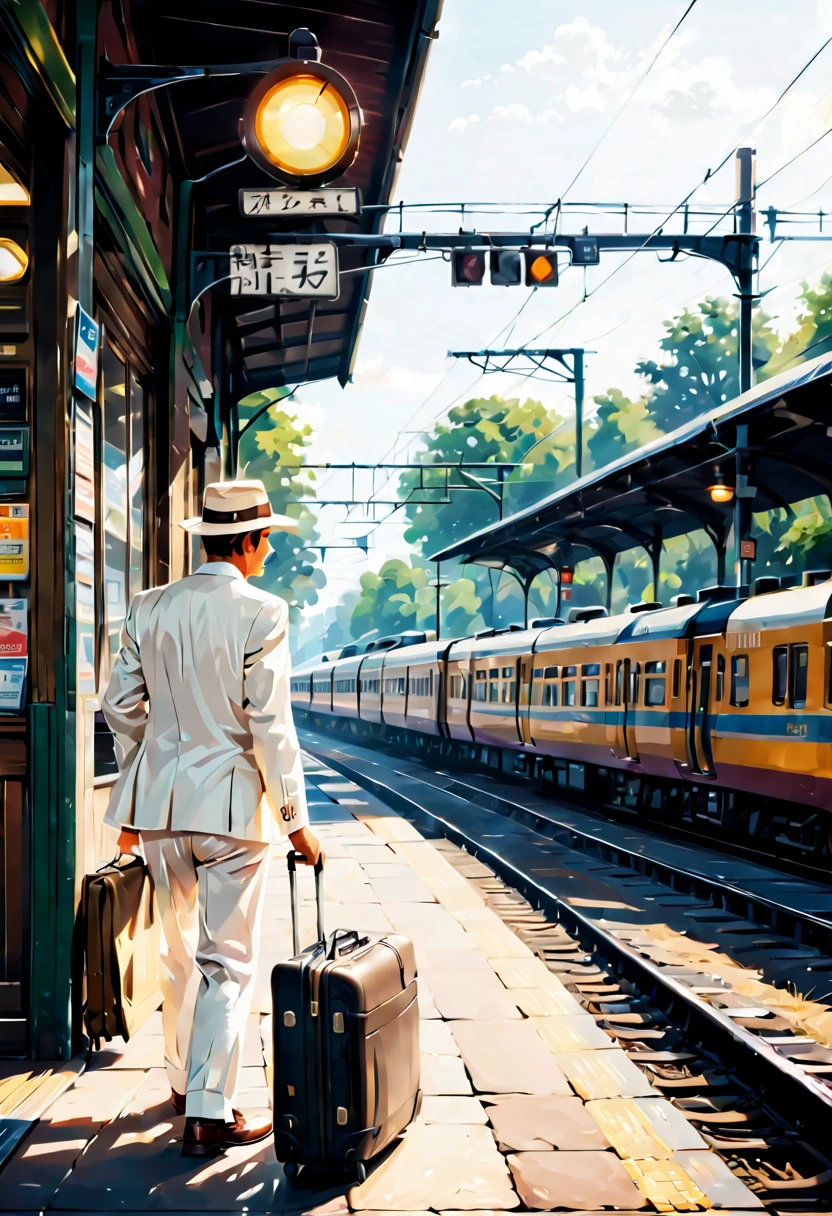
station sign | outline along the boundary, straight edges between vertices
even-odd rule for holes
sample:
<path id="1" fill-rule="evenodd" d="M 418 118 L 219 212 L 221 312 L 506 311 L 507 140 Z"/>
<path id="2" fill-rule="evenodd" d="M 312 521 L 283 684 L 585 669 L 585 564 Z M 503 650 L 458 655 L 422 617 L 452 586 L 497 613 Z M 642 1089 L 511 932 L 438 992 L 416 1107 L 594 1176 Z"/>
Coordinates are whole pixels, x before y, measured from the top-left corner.
<path id="1" fill-rule="evenodd" d="M 240 189 L 239 194 L 240 213 L 246 217 L 287 218 L 291 216 L 317 216 L 358 215 L 361 209 L 361 199 L 358 189 L 352 188 L 338 189 L 330 188 L 315 190 L 268 189 Z"/>
<path id="2" fill-rule="evenodd" d="M 232 296 L 285 296 L 298 298 L 337 299 L 339 294 L 338 250 L 335 244 L 330 242 L 305 244 L 233 245 L 230 250 L 230 286 Z"/>
<path id="3" fill-rule="evenodd" d="M 0 421 L 25 421 L 27 404 L 27 390 L 26 371 L 24 368 L 0 370 Z"/>

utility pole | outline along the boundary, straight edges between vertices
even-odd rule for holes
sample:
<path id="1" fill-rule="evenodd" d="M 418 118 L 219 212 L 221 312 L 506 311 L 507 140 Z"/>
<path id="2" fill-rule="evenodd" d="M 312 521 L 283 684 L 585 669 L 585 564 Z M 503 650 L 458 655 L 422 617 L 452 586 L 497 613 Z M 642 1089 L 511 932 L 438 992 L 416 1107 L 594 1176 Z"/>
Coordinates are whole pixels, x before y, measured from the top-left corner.
<path id="1" fill-rule="evenodd" d="M 746 241 L 740 245 L 738 264 L 735 274 L 738 289 L 739 305 L 739 384 L 741 394 L 746 392 L 753 387 L 753 332 L 752 328 L 753 308 L 759 297 L 753 290 L 753 277 L 755 257 L 753 246 Z M 736 210 L 739 235 L 752 237 L 756 231 L 756 151 L 748 146 L 737 150 L 735 162 L 736 174 Z"/>
<path id="2" fill-rule="evenodd" d="M 485 374 L 511 371 L 534 378 L 533 372 L 524 372 L 525 367 L 538 368 L 548 379 L 574 384 L 575 410 L 575 428 L 576 478 L 581 479 L 583 463 L 583 419 L 585 386 L 584 373 L 584 356 L 595 352 L 580 348 L 518 348 L 514 349 L 488 349 L 477 351 L 448 351 L 448 357 L 467 360 Z M 548 360 L 561 366 L 546 366 Z"/>
<path id="3" fill-rule="evenodd" d="M 440 620 L 441 598 L 441 591 L 450 585 L 450 581 L 441 579 L 441 563 L 437 562 L 437 577 L 430 582 L 430 586 L 436 587 L 436 605 L 435 609 L 436 621 L 436 639 L 439 640 L 440 636 Z"/>

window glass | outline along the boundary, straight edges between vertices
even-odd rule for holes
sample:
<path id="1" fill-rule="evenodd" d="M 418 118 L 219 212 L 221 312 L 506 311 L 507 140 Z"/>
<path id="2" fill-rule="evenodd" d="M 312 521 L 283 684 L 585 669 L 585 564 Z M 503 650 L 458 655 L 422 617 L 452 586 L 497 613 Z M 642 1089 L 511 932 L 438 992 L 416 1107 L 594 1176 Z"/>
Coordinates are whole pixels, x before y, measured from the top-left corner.
<path id="1" fill-rule="evenodd" d="M 620 659 L 616 664 L 615 691 L 615 705 L 621 705 L 622 701 L 622 676 L 623 664 Z"/>
<path id="2" fill-rule="evenodd" d="M 773 653 L 772 700 L 775 705 L 781 705 L 785 703 L 788 687 L 788 646 L 779 646 L 774 648 Z"/>
<path id="3" fill-rule="evenodd" d="M 594 664 L 586 664 L 582 665 L 581 672 L 583 676 L 596 676 L 600 674 L 600 665 L 596 663 Z"/>
<path id="4" fill-rule="evenodd" d="M 673 681 L 672 694 L 674 698 L 678 698 L 681 694 L 682 680 L 682 659 L 675 659 L 673 665 Z"/>
<path id="5" fill-rule="evenodd" d="M 655 660 L 645 662 L 645 675 L 656 674 L 664 674 L 666 669 L 666 664 L 664 660 Z"/>
<path id="6" fill-rule="evenodd" d="M 749 696 L 749 660 L 747 655 L 734 655 L 731 662 L 731 704 L 738 707 L 748 706 Z"/>
<path id="7" fill-rule="evenodd" d="M 790 682 L 789 698 L 791 707 L 799 709 L 805 708 L 807 691 L 808 659 L 808 645 L 800 643 L 791 645 L 791 649 L 789 668 Z"/>
<path id="8" fill-rule="evenodd" d="M 645 703 L 649 706 L 663 706 L 665 703 L 666 685 L 666 681 L 664 677 L 660 678 L 645 676 Z"/>
<path id="9" fill-rule="evenodd" d="M 597 679 L 587 679 L 583 681 L 582 690 L 582 705 L 592 707 L 598 706 L 599 701 L 599 687 L 600 681 Z"/>
<path id="10" fill-rule="evenodd" d="M 495 679 L 491 679 L 489 683 L 489 701 L 492 703 L 498 702 L 499 698 L 499 680 Z M 497 674 L 498 669 L 494 669 L 493 674 Z"/>
<path id="11" fill-rule="evenodd" d="M 128 499 L 127 476 L 127 433 L 126 366 L 107 340 L 104 345 L 102 365 L 104 389 L 103 412 L 103 544 L 105 625 L 110 657 L 114 658 L 120 648 L 120 636 L 127 609 L 127 541 Z"/>
<path id="12" fill-rule="evenodd" d="M 613 702 L 613 665 L 608 662 L 605 666 L 605 703 L 609 705 Z"/>
<path id="13" fill-rule="evenodd" d="M 576 703 L 576 680 L 565 680 L 563 683 L 563 693 L 562 706 L 574 706 Z M 570 669 L 564 669 L 574 671 L 574 667 Z"/>
<path id="14" fill-rule="evenodd" d="M 146 394 L 132 370 L 129 376 L 130 408 L 130 449 L 129 478 L 130 518 L 130 545 L 129 586 L 131 598 L 144 587 L 144 472 L 145 468 L 144 451 L 144 424 L 146 408 Z"/>
<path id="15" fill-rule="evenodd" d="M 724 694 L 725 672 L 726 667 L 725 663 L 725 659 L 721 654 L 717 658 L 717 670 L 715 696 L 716 702 L 721 702 Z"/>
<path id="16" fill-rule="evenodd" d="M 543 673 L 545 679 L 556 679 L 558 676 L 558 667 L 554 666 L 552 667 L 547 667 Z"/>
<path id="17" fill-rule="evenodd" d="M 503 667 L 502 672 L 503 678 L 507 679 L 511 679 L 514 675 L 515 671 L 514 667 Z"/>
<path id="18" fill-rule="evenodd" d="M 630 677 L 630 704 L 637 706 L 639 699 L 640 665 L 637 661 L 632 667 Z"/>

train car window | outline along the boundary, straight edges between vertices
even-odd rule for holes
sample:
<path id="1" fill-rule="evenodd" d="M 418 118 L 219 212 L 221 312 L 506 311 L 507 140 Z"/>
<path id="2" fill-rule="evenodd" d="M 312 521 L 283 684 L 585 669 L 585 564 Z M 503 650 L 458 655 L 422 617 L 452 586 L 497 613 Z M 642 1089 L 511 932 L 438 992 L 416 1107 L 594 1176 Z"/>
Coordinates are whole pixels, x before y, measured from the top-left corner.
<path id="1" fill-rule="evenodd" d="M 715 701 L 721 702 L 724 694 L 725 674 L 726 666 L 724 656 L 720 655 L 717 658 L 717 669 L 715 695 Z"/>
<path id="2" fill-rule="evenodd" d="M 594 663 L 596 664 L 582 664 L 581 671 L 582 676 L 600 676 L 600 664 Z"/>
<path id="3" fill-rule="evenodd" d="M 537 668 L 533 670 L 533 674 L 534 678 L 541 678 L 543 675 L 543 668 Z"/>
<path id="4" fill-rule="evenodd" d="M 542 703 L 546 706 L 557 707 L 558 703 L 558 685 L 553 683 L 548 683 L 543 686 L 543 699 Z"/>
<path id="5" fill-rule="evenodd" d="M 637 705 L 639 701 L 640 669 L 640 664 L 637 662 L 633 664 L 630 676 L 630 694 L 629 703 L 632 705 Z"/>
<path id="6" fill-rule="evenodd" d="M 663 659 L 645 662 L 645 704 L 652 707 L 656 707 L 665 705 L 666 689 L 666 679 L 664 674 L 666 670 L 666 663 Z"/>
<path id="7" fill-rule="evenodd" d="M 428 695 L 433 697 L 434 693 L 434 673 L 431 668 L 429 675 L 429 688 Z"/>
<path id="8" fill-rule="evenodd" d="M 616 664 L 615 685 L 615 705 L 621 705 L 622 701 L 622 683 L 623 661 L 619 659 Z"/>
<path id="9" fill-rule="evenodd" d="M 681 693 L 682 679 L 682 659 L 675 659 L 673 665 L 672 695 L 674 699 L 679 697 Z"/>
<path id="10" fill-rule="evenodd" d="M 730 701 L 733 706 L 744 707 L 749 704 L 749 660 L 747 655 L 734 655 L 731 662 L 731 692 Z"/>
<path id="11" fill-rule="evenodd" d="M 788 646 L 778 646 L 773 649 L 772 694 L 772 701 L 776 706 L 785 704 L 788 688 Z"/>
<path id="12" fill-rule="evenodd" d="M 791 644 L 790 651 L 789 676 L 789 702 L 791 708 L 802 709 L 806 704 L 808 665 L 808 644 Z"/>
<path id="13" fill-rule="evenodd" d="M 596 678 L 582 680 L 581 705 L 589 707 L 594 707 L 598 706 L 600 681 Z M 596 667 L 597 670 L 597 665 L 589 665 Z"/>
<path id="14" fill-rule="evenodd" d="M 405 690 L 406 682 L 404 677 L 400 677 L 397 682 L 399 687 L 397 689 L 398 695 L 403 696 L 405 695 Z"/>
<path id="15" fill-rule="evenodd" d="M 487 699 L 487 672 L 484 670 L 476 670 L 476 680 L 473 699 L 478 702 L 485 702 Z"/>
<path id="16" fill-rule="evenodd" d="M 504 679 L 510 679 L 514 677 L 515 673 L 515 667 L 504 667 L 502 670 L 502 674 Z"/>
<path id="17" fill-rule="evenodd" d="M 554 667 L 548 667 L 544 670 L 543 674 L 543 678 L 548 679 L 558 679 L 558 667 Z"/>
<path id="18" fill-rule="evenodd" d="M 608 662 L 605 666 L 605 704 L 609 705 L 613 703 L 613 665 Z"/>
<path id="19" fill-rule="evenodd" d="M 516 704 L 517 694 L 517 681 L 511 681 L 510 686 L 510 704 Z"/>
<path id="20" fill-rule="evenodd" d="M 576 679 L 563 679 L 562 698 L 562 706 L 566 707 L 576 705 Z M 565 677 L 574 677 L 577 673 L 577 666 L 566 666 L 562 668 L 562 675 Z"/>

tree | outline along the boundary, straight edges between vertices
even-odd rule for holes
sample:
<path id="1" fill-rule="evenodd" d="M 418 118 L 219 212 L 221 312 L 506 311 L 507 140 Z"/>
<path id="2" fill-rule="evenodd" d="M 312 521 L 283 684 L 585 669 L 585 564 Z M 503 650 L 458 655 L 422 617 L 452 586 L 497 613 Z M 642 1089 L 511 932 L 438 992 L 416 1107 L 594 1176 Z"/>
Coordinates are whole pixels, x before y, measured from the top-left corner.
<path id="1" fill-rule="evenodd" d="M 317 563 L 317 556 L 308 548 L 318 540 L 315 517 L 303 500 L 315 497 L 314 472 L 302 468 L 303 455 L 311 440 L 312 428 L 298 419 L 297 414 L 281 407 L 284 390 L 271 389 L 249 395 L 239 403 L 241 427 L 267 405 L 267 410 L 243 433 L 240 443 L 240 475 L 262 479 L 268 493 L 273 510 L 297 520 L 299 535 L 283 532 L 272 532 L 270 542 L 277 554 L 257 583 L 287 601 L 292 622 L 300 620 L 304 610 L 314 605 L 326 581 L 325 573 Z"/>
<path id="2" fill-rule="evenodd" d="M 399 559 L 390 559 L 383 564 L 378 572 L 366 571 L 360 578 L 361 597 L 353 609 L 350 623 L 353 637 L 360 638 L 373 631 L 382 636 L 410 630 L 433 630 L 436 624 L 436 589 L 430 586 L 430 575 L 425 569 Z M 459 578 L 441 590 L 442 632 L 449 636 L 466 634 L 473 628 L 482 628 L 482 619 L 478 615 L 481 602 L 471 579 Z"/>
<path id="3" fill-rule="evenodd" d="M 828 353 L 832 347 L 832 272 L 824 272 L 818 284 L 811 287 L 804 280 L 799 297 L 803 306 L 798 314 L 797 327 L 781 344 L 761 372 L 762 376 L 773 376 L 788 368 L 794 368 L 806 360 Z"/>

